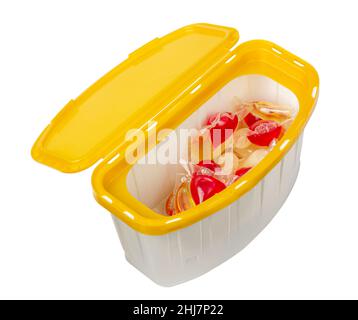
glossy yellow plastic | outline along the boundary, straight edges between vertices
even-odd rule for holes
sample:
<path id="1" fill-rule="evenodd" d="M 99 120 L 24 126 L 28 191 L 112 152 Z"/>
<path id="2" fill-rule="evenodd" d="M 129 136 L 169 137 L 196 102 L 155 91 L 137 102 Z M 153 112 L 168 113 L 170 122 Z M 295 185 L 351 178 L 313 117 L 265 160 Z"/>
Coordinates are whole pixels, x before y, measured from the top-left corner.
<path id="1" fill-rule="evenodd" d="M 306 62 L 271 42 L 259 40 L 246 42 L 229 51 L 239 37 L 236 30 L 229 28 L 204 24 L 197 24 L 180 29 L 140 49 L 89 89 L 60 113 L 38 139 L 32 151 L 33 157 L 37 160 L 65 172 L 75 172 L 90 166 L 100 158 L 106 156 L 93 173 L 92 183 L 96 200 L 117 217 L 136 230 L 145 234 L 158 235 L 184 228 L 222 209 L 236 200 L 256 185 L 282 158 L 301 134 L 314 108 L 318 95 L 319 80 L 316 70 Z M 148 121 L 156 121 L 158 131 L 164 128 L 175 128 L 222 87 L 234 78 L 248 74 L 258 74 L 267 76 L 291 90 L 297 96 L 299 103 L 299 111 L 293 123 L 275 147 L 254 169 L 219 194 L 197 206 L 172 217 L 159 215 L 132 196 L 127 190 L 126 177 L 132 166 L 125 161 L 125 150 L 129 143 L 124 141 L 124 133 L 131 128 L 143 128 Z M 127 95 L 118 97 L 118 84 L 111 88 L 110 81 L 116 78 L 128 91 Z M 113 192 L 111 183 L 115 180 L 119 192 Z M 148 181 L 148 188 L 155 186 L 155 181 Z M 153 57 L 152 64 L 146 65 L 147 59 Z M 120 80 L 122 72 L 126 75 L 124 79 Z M 112 110 L 116 106 L 121 106 L 120 110 Z M 145 80 L 137 79 L 139 73 Z M 167 55 L 157 58 L 168 50 Z M 93 92 L 100 95 L 94 99 Z M 97 117 L 95 124 L 91 117 Z"/>
<path id="2" fill-rule="evenodd" d="M 238 32 L 231 28 L 201 24 L 197 24 L 182 28 L 161 38 L 157 38 L 129 55 L 128 59 L 116 67 L 84 92 L 76 99 L 70 101 L 51 123 L 41 135 L 32 150 L 33 157 L 38 161 L 64 172 L 76 172 L 88 168 L 106 155 L 120 144 L 128 130 L 132 128 L 140 128 L 150 119 L 165 111 L 165 106 L 181 95 L 184 90 L 194 82 L 213 64 L 217 63 L 238 39 Z"/>

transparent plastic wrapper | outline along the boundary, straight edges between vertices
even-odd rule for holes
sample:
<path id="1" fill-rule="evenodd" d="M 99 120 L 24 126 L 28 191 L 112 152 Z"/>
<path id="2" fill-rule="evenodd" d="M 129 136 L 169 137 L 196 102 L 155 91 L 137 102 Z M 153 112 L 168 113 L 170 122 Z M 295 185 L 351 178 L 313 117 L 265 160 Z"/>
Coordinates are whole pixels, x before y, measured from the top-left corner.
<path id="1" fill-rule="evenodd" d="M 188 143 L 187 158 L 182 161 L 185 174 L 177 176 L 175 186 L 165 202 L 165 213 L 171 216 L 187 210 L 205 201 L 226 188 L 258 164 L 271 150 L 293 121 L 295 114 L 294 108 L 275 104 L 265 101 L 254 101 L 242 103 L 236 96 L 233 102 L 235 106 L 235 112 L 221 112 L 210 115 L 203 127 L 190 137 Z"/>

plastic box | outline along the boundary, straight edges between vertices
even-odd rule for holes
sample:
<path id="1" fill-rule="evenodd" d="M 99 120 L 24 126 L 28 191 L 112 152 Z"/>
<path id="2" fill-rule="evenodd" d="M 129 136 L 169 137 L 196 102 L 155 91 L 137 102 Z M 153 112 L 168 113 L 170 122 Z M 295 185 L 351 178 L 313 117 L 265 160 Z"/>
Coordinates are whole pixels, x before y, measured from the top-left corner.
<path id="1" fill-rule="evenodd" d="M 273 43 L 259 40 L 247 42 L 234 47 L 239 37 L 236 29 L 206 24 L 198 24 L 185 27 L 151 42 L 129 55 L 128 59 L 107 74 L 62 110 L 40 136 L 32 150 L 33 159 L 64 172 L 77 172 L 87 168 L 104 158 L 94 171 L 92 182 L 95 196 L 98 202 L 112 213 L 114 222 L 128 261 L 147 276 L 160 285 L 171 286 L 194 278 L 208 271 L 240 251 L 268 224 L 279 209 L 292 189 L 298 173 L 303 131 L 317 100 L 319 83 L 317 73 L 309 64 Z M 209 113 L 230 109 L 230 102 L 234 96 L 247 100 L 266 100 L 283 104 L 289 104 L 297 108 L 296 118 L 283 137 L 269 154 L 252 170 L 225 190 L 192 209 L 171 217 L 159 214 L 155 211 L 164 196 L 173 188 L 175 173 L 179 170 L 179 166 L 158 164 L 130 164 L 125 161 L 125 151 L 129 143 L 124 137 L 131 128 L 145 128 L 148 123 L 155 123 L 157 131 L 163 128 L 176 129 L 198 127 Z M 146 140 L 151 136 L 151 125 L 146 130 Z"/>

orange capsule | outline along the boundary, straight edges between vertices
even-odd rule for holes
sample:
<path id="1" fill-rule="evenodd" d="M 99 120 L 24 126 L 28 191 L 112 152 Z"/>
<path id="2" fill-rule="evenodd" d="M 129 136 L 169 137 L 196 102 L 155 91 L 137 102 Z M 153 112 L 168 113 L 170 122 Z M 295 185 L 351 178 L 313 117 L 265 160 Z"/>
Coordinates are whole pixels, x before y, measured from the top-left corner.
<path id="1" fill-rule="evenodd" d="M 184 181 L 179 187 L 177 190 L 175 198 L 175 204 L 177 209 L 177 213 L 185 211 L 195 206 L 195 204 L 191 195 L 188 181 Z"/>

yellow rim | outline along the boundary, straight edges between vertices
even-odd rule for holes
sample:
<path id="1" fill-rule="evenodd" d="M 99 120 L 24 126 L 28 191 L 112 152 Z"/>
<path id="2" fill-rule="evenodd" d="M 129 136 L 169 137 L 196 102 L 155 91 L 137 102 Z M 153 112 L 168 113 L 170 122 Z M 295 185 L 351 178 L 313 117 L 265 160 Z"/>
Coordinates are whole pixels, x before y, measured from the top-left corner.
<path id="1" fill-rule="evenodd" d="M 196 95 L 189 95 L 178 101 L 172 109 L 156 118 L 159 128 L 175 128 L 211 96 L 231 80 L 241 75 L 252 74 L 260 74 L 271 78 L 292 91 L 298 98 L 300 109 L 294 121 L 288 130 L 272 151 L 252 170 L 243 177 L 216 196 L 193 208 L 172 217 L 163 216 L 158 214 L 141 203 L 128 192 L 126 185 L 126 177 L 132 166 L 125 163 L 124 156 L 125 144 L 121 145 L 108 156 L 94 171 L 92 181 L 95 197 L 99 203 L 124 222 L 139 232 L 152 235 L 159 235 L 171 232 L 191 225 L 226 207 L 250 190 L 281 160 L 303 131 L 317 101 L 319 84 L 318 74 L 311 65 L 280 47 L 270 42 L 261 40 L 256 40 L 242 44 L 224 58 L 222 62 L 213 67 L 201 80 L 201 91 Z M 108 174 L 120 166 L 120 172 L 116 172 L 121 188 L 121 199 L 115 197 L 107 190 L 105 181 Z M 224 63 L 230 56 L 235 56 L 229 64 Z M 189 110 L 188 105 L 196 106 Z M 115 161 L 110 160 L 115 156 L 117 157 Z"/>

